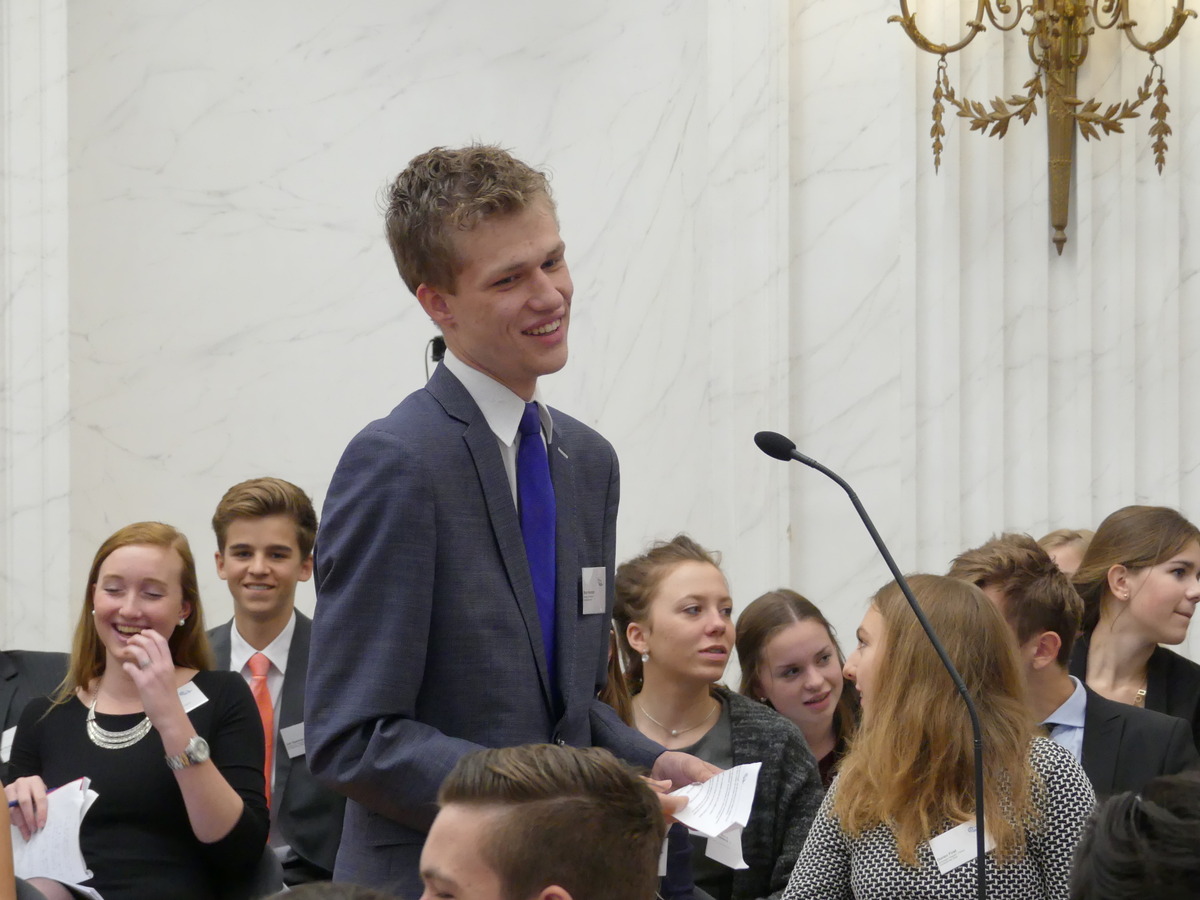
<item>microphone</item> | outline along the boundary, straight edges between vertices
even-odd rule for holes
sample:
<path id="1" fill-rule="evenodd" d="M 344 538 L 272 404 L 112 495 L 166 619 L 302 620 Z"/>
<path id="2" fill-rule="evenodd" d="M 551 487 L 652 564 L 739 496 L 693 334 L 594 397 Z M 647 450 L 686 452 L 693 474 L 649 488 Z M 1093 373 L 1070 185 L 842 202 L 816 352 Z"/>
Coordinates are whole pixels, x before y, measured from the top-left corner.
<path id="1" fill-rule="evenodd" d="M 847 494 L 863 523 L 965 703 L 972 723 L 974 746 L 977 855 L 976 861 L 978 900 L 986 900 L 984 789 L 982 744 L 982 730 L 976 707 L 965 684 L 924 613 L 904 576 L 901 572 L 857 495 L 845 480 L 822 464 L 798 451 L 794 442 L 782 434 L 761 430 L 754 437 L 755 444 L 767 455 L 782 461 L 796 460 L 824 474 L 840 486 Z"/>

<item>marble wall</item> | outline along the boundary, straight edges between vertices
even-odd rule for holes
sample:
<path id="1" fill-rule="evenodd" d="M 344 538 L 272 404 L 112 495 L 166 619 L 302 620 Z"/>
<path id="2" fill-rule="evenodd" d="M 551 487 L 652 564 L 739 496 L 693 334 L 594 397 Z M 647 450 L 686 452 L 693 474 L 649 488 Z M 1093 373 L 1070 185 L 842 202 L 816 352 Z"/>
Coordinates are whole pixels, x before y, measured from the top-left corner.
<path id="1" fill-rule="evenodd" d="M 934 68 L 887 19 L 893 3 L 825 0 L 613 0 L 605 3 L 345 2 L 116 0 L 99 3 L 3 0 L 5 281 L 0 638 L 6 646 L 64 647 L 93 548 L 117 526 L 142 517 L 169 520 L 191 535 L 212 622 L 230 615 L 229 597 L 206 560 L 214 550 L 207 519 L 225 486 L 267 472 L 302 483 L 320 503 L 341 449 L 352 434 L 425 380 L 424 348 L 433 330 L 396 276 L 382 238 L 376 193 L 412 156 L 432 145 L 494 140 L 551 171 L 576 288 L 570 366 L 543 384 L 549 400 L 600 428 L 616 445 L 624 467 L 619 553 L 683 529 L 724 552 L 737 601 L 789 583 L 827 607 L 846 637 L 885 572 L 843 495 L 813 472 L 767 459 L 750 442 L 756 429 L 777 429 L 853 481 L 904 569 L 942 569 L 955 551 L 1000 529 L 1091 523 L 1126 501 L 1163 502 L 1200 517 L 1200 476 L 1187 385 L 1197 382 L 1200 242 L 1188 217 L 1200 195 L 1200 23 L 1161 56 L 1172 92 L 1172 146 L 1163 177 L 1153 172 L 1143 118 L 1124 136 L 1081 147 L 1069 244 L 1059 259 L 1048 241 L 1043 120 L 995 142 L 951 122 L 941 174 L 933 176 L 926 136 Z M 1028 77 L 1023 48 L 982 39 L 950 71 L 972 97 L 1011 91 Z M 1092 50 L 1099 94 L 1130 94 L 1147 67 L 1103 34 Z"/>

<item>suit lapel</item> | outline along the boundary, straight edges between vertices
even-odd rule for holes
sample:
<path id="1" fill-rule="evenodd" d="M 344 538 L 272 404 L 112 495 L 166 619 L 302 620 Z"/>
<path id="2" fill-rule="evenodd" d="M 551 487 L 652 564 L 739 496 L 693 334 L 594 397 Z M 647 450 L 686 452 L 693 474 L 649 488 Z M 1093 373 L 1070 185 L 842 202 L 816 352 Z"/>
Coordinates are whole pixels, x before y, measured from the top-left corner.
<path id="1" fill-rule="evenodd" d="M 1122 719 L 1106 708 L 1102 698 L 1089 690 L 1087 696 L 1081 764 L 1098 794 L 1110 792 L 1115 781 L 1118 754 L 1123 731 Z"/>
<path id="2" fill-rule="evenodd" d="M 497 439 L 477 405 L 463 386 L 444 365 L 439 364 L 426 387 L 448 414 L 465 424 L 464 439 L 477 473 L 495 538 L 533 653 L 544 698 L 548 708 L 554 709 L 534 591 L 517 512 Z"/>
<path id="3" fill-rule="evenodd" d="M 296 610 L 296 622 L 288 652 L 287 667 L 280 696 L 276 726 L 274 769 L 275 801 L 272 805 L 272 819 L 276 818 L 283 806 L 279 801 L 286 795 L 286 787 L 292 765 L 292 761 L 280 735 L 282 729 L 303 722 L 304 708 L 304 687 L 307 671 L 311 630 L 311 620 Z"/>
<path id="4" fill-rule="evenodd" d="M 579 596 L 580 563 L 578 524 L 575 512 L 577 507 L 573 469 L 570 458 L 570 449 L 561 439 L 561 430 L 555 427 L 553 441 L 548 450 L 552 480 L 554 485 L 557 521 L 556 528 L 556 642 L 560 693 L 565 704 L 571 695 L 570 689 L 574 682 L 577 658 L 576 645 L 576 619 Z"/>
<path id="5" fill-rule="evenodd" d="M 219 670 L 229 670 L 231 662 L 231 638 L 232 620 L 213 629 L 210 633 L 210 644 L 214 654 L 216 666 Z"/>
<path id="6" fill-rule="evenodd" d="M 7 725 L 10 721 L 11 708 L 17 691 L 18 680 L 16 667 L 6 653 L 0 653 L 0 716 L 0 723 Z M 14 716 L 10 727 L 16 723 Z"/>

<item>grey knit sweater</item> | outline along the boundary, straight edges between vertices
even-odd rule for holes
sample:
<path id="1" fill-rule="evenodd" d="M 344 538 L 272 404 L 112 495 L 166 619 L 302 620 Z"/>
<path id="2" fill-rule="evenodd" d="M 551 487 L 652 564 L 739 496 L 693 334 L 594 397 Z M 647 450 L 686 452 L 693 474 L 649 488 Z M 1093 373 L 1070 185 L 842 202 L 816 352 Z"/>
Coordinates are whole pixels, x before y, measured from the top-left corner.
<path id="1" fill-rule="evenodd" d="M 752 813 L 742 836 L 743 857 L 750 868 L 734 871 L 732 900 L 776 900 L 782 896 L 824 794 L 816 762 L 797 726 L 774 710 L 718 685 L 715 689 L 728 705 L 734 765 L 762 762 Z"/>

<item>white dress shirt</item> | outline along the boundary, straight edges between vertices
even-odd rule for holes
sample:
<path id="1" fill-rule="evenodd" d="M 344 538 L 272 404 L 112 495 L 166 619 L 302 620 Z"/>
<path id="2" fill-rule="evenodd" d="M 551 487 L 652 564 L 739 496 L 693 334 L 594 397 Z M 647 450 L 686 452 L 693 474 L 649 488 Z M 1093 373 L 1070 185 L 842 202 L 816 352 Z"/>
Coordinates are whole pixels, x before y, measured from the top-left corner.
<path id="1" fill-rule="evenodd" d="M 278 713 L 279 701 L 286 672 L 290 646 L 295 629 L 296 618 L 294 609 L 288 622 L 278 636 L 262 651 L 258 651 L 245 640 L 238 631 L 236 618 L 230 632 L 230 669 L 241 673 L 247 684 L 251 684 L 253 675 L 248 665 L 249 660 L 256 652 L 262 652 L 272 664 L 267 675 L 267 684 L 273 707 L 276 711 L 275 722 L 277 732 L 279 726 Z M 271 765 L 272 789 L 274 788 L 274 779 L 275 767 Z M 278 737 L 274 744 L 279 745 Z"/>
<path id="2" fill-rule="evenodd" d="M 443 362 L 449 370 L 463 385 L 481 411 L 497 439 L 515 505 L 517 501 L 516 465 L 520 422 L 525 410 L 525 401 L 504 385 L 482 372 L 468 365 L 447 350 Z M 553 426 L 549 409 L 540 398 L 540 392 L 535 389 L 533 401 L 537 403 L 542 425 L 543 440 L 548 444 L 552 438 Z"/>

